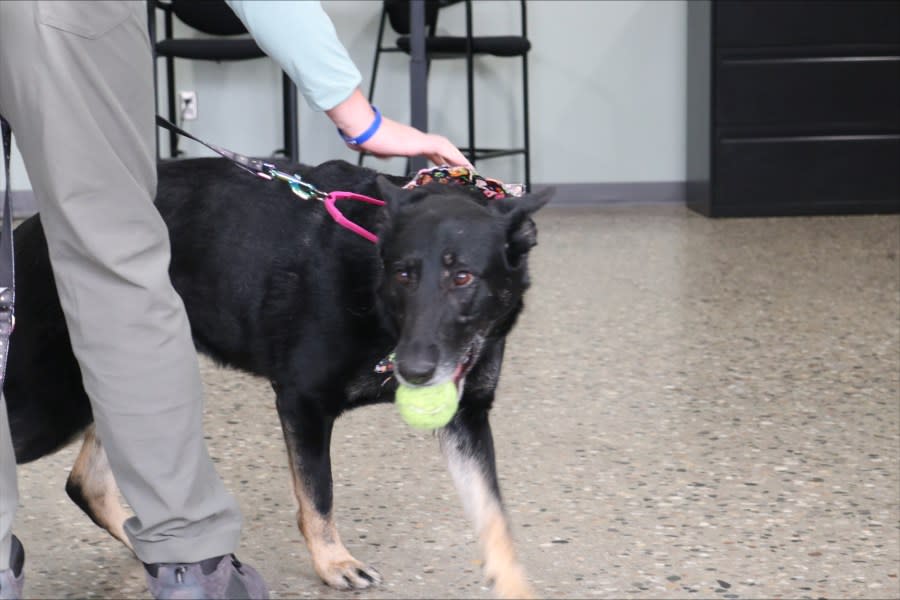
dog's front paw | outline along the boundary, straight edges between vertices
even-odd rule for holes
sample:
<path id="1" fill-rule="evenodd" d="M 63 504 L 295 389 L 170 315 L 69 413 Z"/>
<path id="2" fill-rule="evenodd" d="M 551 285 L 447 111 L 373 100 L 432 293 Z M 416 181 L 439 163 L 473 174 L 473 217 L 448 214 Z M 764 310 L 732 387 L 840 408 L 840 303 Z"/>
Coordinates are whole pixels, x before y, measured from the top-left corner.
<path id="1" fill-rule="evenodd" d="M 495 596 L 501 599 L 520 600 L 537 598 L 535 591 L 528 582 L 522 569 L 518 568 L 513 573 L 507 573 L 493 580 L 493 588 Z"/>
<path id="2" fill-rule="evenodd" d="M 513 562 L 501 568 L 489 565 L 485 571 L 488 582 L 491 586 L 496 597 L 505 600 L 533 599 L 538 597 L 529 583 L 524 570 L 519 564 Z"/>
<path id="3" fill-rule="evenodd" d="M 378 571 L 348 555 L 344 560 L 335 560 L 315 564 L 315 570 L 325 583 L 332 587 L 343 590 L 364 589 L 381 583 L 382 577 Z"/>

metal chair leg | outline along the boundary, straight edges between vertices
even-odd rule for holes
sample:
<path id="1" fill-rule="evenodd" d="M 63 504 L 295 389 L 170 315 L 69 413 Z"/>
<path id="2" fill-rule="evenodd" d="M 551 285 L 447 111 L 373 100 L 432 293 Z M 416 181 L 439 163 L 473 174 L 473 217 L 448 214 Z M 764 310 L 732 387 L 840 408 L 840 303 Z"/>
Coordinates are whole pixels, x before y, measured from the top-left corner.
<path id="1" fill-rule="evenodd" d="M 172 57 L 166 57 L 166 68 L 167 72 L 166 77 L 167 85 L 168 107 L 168 117 L 170 122 L 178 124 L 176 110 L 174 60 Z M 169 139 L 170 158 L 176 158 L 179 154 L 178 143 L 180 137 L 170 132 Z"/>
<path id="2" fill-rule="evenodd" d="M 284 145 L 283 152 L 286 158 L 292 163 L 297 163 L 299 159 L 298 122 L 297 90 L 292 80 L 288 77 L 286 73 L 282 72 L 283 117 L 283 133 Z"/>
<path id="3" fill-rule="evenodd" d="M 154 111 L 154 118 L 159 112 L 159 89 L 158 70 L 157 55 L 155 50 L 156 44 L 156 10 L 154 0 L 147 0 L 148 33 L 151 49 L 153 68 Z M 155 152 L 156 160 L 160 161 L 160 139 L 159 128 L 154 125 L 155 139 Z"/>
<path id="4" fill-rule="evenodd" d="M 523 115 L 524 155 L 524 178 L 525 188 L 527 192 L 531 192 L 530 151 L 529 97 L 528 62 L 528 56 L 526 51 L 522 56 L 523 106 Z M 527 38 L 527 9 L 525 0 L 520 0 L 521 22 L 521 30 L 523 38 Z"/>
<path id="5" fill-rule="evenodd" d="M 466 0 L 466 33 L 467 37 L 466 44 L 467 93 L 468 111 L 468 158 L 472 165 L 476 165 L 475 119 L 474 90 L 474 62 L 472 34 L 472 11 L 471 0 Z"/>
<path id="6" fill-rule="evenodd" d="M 531 192 L 530 153 L 530 136 L 529 113 L 529 90 L 527 60 L 527 54 L 523 54 L 523 70 L 522 74 L 523 80 L 523 115 L 524 155 L 524 180 L 526 191 Z"/>
<path id="7" fill-rule="evenodd" d="M 368 100 L 371 105 L 373 101 L 376 81 L 380 58 L 382 51 L 382 44 L 385 25 L 387 18 L 387 10 L 383 6 L 377 37 L 375 57 L 374 58 L 368 96 Z M 360 152 L 357 159 L 357 165 L 362 166 L 366 153 Z"/>

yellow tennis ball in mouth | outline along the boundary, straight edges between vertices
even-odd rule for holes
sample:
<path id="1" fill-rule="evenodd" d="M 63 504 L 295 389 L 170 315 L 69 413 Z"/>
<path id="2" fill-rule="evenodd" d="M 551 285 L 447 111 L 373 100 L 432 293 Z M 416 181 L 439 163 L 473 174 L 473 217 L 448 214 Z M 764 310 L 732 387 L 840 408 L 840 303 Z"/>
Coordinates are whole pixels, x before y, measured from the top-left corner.
<path id="1" fill-rule="evenodd" d="M 421 429 L 438 429 L 448 424 L 458 409 L 458 393 L 456 385 L 451 381 L 436 385 L 420 387 L 398 386 L 395 397 L 395 403 L 401 416 L 407 424 L 414 428 Z"/>

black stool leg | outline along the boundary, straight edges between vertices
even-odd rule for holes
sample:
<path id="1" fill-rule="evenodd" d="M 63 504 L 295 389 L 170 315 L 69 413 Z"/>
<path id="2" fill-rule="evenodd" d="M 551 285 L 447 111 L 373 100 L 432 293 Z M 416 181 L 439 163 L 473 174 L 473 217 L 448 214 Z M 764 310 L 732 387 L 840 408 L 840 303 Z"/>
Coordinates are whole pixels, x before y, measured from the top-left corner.
<path id="1" fill-rule="evenodd" d="M 475 119 L 474 88 L 474 64 L 472 34 L 472 13 L 471 0 L 466 0 L 466 31 L 467 35 L 466 50 L 467 88 L 468 116 L 468 136 L 469 140 L 467 157 L 474 167 L 476 163 Z"/>
<path id="2" fill-rule="evenodd" d="M 298 120 L 297 91 L 295 86 L 286 73 L 282 72 L 283 112 L 283 131 L 284 145 L 283 152 L 285 156 L 292 163 L 297 163 L 299 159 L 298 126 Z"/>
<path id="3" fill-rule="evenodd" d="M 524 149 L 524 180 L 526 191 L 531 192 L 530 155 L 530 137 L 529 114 L 529 92 L 528 77 L 527 54 L 523 54 L 523 115 Z"/>
<path id="4" fill-rule="evenodd" d="M 176 105 L 175 74 L 174 59 L 171 55 L 166 57 L 168 111 L 169 121 L 178 125 L 176 114 Z M 165 39 L 172 39 L 174 26 L 172 12 L 171 10 L 166 10 L 164 17 L 164 31 Z M 170 132 L 169 137 L 170 158 L 176 159 L 179 154 L 178 146 L 179 140 L 179 136 Z"/>
<path id="5" fill-rule="evenodd" d="M 372 72 L 369 89 L 368 98 L 369 103 L 372 104 L 374 96 L 375 87 L 380 58 L 382 51 L 382 44 L 385 25 L 387 18 L 387 10 L 383 7 L 377 37 L 375 57 L 374 58 Z M 362 166 L 366 153 L 364 152 L 358 152 L 357 166 Z"/>
<path id="6" fill-rule="evenodd" d="M 524 155 L 524 169 L 525 185 L 527 193 L 531 191 L 530 156 L 530 136 L 529 113 L 529 91 L 527 50 L 522 56 L 523 100 L 523 113 Z M 522 37 L 527 39 L 527 9 L 525 0 L 520 0 L 521 22 L 521 29 Z"/>
<path id="7" fill-rule="evenodd" d="M 154 113 L 154 118 L 159 112 L 158 89 L 159 85 L 158 78 L 158 68 L 156 50 L 156 21 L 155 4 L 152 0 L 147 2 L 148 29 L 148 33 L 150 41 L 153 66 Z M 154 125 L 156 161 L 160 161 L 160 142 L 159 127 Z"/>
<path id="8" fill-rule="evenodd" d="M 166 57 L 166 68 L 167 72 L 166 76 L 167 84 L 168 106 L 168 117 L 170 122 L 177 124 L 178 122 L 176 112 L 174 60 L 172 57 Z M 179 136 L 170 132 L 169 137 L 170 158 L 177 158 L 179 152 L 178 148 Z"/>

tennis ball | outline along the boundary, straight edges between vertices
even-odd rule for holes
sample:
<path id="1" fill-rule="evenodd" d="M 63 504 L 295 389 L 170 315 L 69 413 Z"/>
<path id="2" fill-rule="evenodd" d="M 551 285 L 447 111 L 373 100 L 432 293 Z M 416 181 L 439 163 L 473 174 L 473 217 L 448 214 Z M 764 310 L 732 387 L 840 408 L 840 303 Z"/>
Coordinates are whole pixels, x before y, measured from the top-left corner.
<path id="1" fill-rule="evenodd" d="M 397 389 L 395 397 L 395 403 L 404 421 L 413 428 L 422 429 L 437 429 L 447 425 L 456 412 L 458 405 L 458 393 L 456 385 L 451 381 L 436 385 L 421 387 L 412 387 L 401 385 Z"/>

